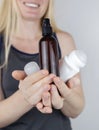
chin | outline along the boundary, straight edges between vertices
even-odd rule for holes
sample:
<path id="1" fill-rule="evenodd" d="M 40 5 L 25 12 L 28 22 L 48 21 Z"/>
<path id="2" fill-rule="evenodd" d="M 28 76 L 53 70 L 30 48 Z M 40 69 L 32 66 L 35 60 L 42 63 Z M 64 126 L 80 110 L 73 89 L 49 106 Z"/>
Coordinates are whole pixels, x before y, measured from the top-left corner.
<path id="1" fill-rule="evenodd" d="M 31 21 L 36 21 L 41 19 L 41 17 L 33 16 L 24 16 L 22 17 L 24 20 Z"/>

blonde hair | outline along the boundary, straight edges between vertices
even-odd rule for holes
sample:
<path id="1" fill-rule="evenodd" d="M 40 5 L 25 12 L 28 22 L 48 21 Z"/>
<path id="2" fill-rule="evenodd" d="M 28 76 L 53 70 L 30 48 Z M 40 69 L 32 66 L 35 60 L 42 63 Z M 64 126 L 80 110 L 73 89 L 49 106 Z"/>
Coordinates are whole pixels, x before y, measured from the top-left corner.
<path id="1" fill-rule="evenodd" d="M 15 31 L 17 28 L 17 19 L 20 14 L 15 0 L 3 0 L 1 1 L 0 10 L 0 34 L 3 34 L 4 43 L 5 51 L 5 60 L 3 64 L 3 65 L 0 66 L 0 68 L 5 67 L 3 66 L 7 65 L 9 52 L 10 50 L 11 45 L 10 41 L 9 37 L 10 39 L 11 34 L 15 33 Z M 59 30 L 56 25 L 53 14 L 54 10 L 53 12 L 54 8 L 53 10 L 53 0 L 50 0 L 49 3 L 48 9 L 47 10 L 43 18 L 48 17 L 46 18 L 50 18 L 51 24 L 53 28 L 53 31 L 56 32 Z"/>

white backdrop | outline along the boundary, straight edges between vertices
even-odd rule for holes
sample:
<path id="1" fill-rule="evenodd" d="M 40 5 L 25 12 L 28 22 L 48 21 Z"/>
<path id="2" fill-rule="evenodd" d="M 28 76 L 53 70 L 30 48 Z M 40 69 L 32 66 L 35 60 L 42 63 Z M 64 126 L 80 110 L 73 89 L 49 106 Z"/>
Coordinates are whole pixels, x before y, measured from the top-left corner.
<path id="1" fill-rule="evenodd" d="M 82 72 L 83 87 L 85 95 L 86 101 L 86 106 L 84 110 L 81 115 L 77 118 L 72 120 L 72 122 L 73 130 L 99 130 L 99 123 L 98 119 L 99 113 L 99 105 L 98 101 L 99 97 L 99 87 L 98 89 L 99 81 L 98 75 L 99 73 L 99 44 L 99 35 L 99 0 L 55 0 L 56 4 L 55 12 L 56 19 L 58 24 L 62 29 L 71 33 L 74 38 L 76 45 L 78 48 L 84 50 L 87 54 L 88 58 L 88 62 L 86 68 L 83 69 Z"/>
<path id="2" fill-rule="evenodd" d="M 82 75 L 84 94 L 85 92 L 86 105 L 84 110 L 81 114 L 80 116 L 75 119 L 72 119 L 72 122 L 73 130 L 99 130 L 99 118 L 98 120 L 99 112 L 99 102 L 98 104 L 99 96 L 99 86 L 98 88 L 99 82 L 99 75 L 98 77 L 99 71 L 99 0 L 55 0 L 55 14 L 56 20 L 59 26 L 62 29 L 72 34 L 73 37 L 75 41 L 77 48 L 85 51 L 88 57 L 88 61 L 87 65 L 82 71 Z"/>

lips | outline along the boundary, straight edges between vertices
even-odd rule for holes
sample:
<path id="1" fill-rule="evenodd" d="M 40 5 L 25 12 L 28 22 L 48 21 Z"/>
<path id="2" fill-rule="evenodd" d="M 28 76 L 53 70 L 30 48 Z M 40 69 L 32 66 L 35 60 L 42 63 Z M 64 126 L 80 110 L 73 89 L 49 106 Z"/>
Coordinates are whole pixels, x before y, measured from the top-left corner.
<path id="1" fill-rule="evenodd" d="M 24 2 L 24 5 L 28 7 L 35 8 L 39 8 L 40 6 L 41 5 L 36 3 L 30 2 Z"/>

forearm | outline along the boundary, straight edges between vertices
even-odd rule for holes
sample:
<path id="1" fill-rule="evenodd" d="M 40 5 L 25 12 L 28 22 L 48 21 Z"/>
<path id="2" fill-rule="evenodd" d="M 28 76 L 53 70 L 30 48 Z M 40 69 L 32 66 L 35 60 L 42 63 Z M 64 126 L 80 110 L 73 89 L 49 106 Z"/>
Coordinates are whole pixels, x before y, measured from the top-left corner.
<path id="1" fill-rule="evenodd" d="M 8 98 L 4 100 L 3 99 L 0 103 L 0 128 L 4 127 L 16 121 L 17 120 L 23 115 L 31 109 L 32 107 L 24 98 L 24 96 L 20 93 L 19 89 L 17 92 Z"/>
<path id="2" fill-rule="evenodd" d="M 78 116 L 82 111 L 84 107 L 85 103 L 84 104 L 85 100 L 84 102 L 84 97 L 83 97 L 80 95 L 76 93 L 76 94 L 71 95 L 70 97 L 70 94 L 68 100 L 65 99 L 64 102 L 63 106 L 61 110 L 63 114 L 69 117 L 74 118 Z"/>

